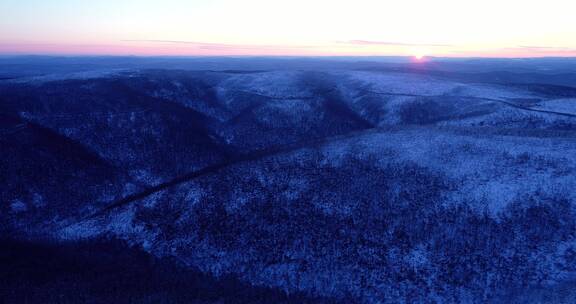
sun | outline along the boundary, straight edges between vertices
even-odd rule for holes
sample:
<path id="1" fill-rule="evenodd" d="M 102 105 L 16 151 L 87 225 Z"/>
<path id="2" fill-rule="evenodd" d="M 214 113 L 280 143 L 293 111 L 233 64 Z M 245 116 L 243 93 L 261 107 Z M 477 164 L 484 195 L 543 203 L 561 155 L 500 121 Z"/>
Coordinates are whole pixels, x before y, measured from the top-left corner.
<path id="1" fill-rule="evenodd" d="M 414 48 L 410 50 L 410 51 L 413 56 L 414 60 L 419 61 L 423 61 L 421 60 L 425 59 L 427 53 L 426 50 L 425 50 L 421 48 Z"/>
<path id="2" fill-rule="evenodd" d="M 425 56 L 426 58 L 425 52 L 424 52 L 420 50 L 421 51 L 417 51 L 413 53 L 415 55 L 413 55 L 415 60 L 420 61 L 424 59 L 425 59 Z"/>

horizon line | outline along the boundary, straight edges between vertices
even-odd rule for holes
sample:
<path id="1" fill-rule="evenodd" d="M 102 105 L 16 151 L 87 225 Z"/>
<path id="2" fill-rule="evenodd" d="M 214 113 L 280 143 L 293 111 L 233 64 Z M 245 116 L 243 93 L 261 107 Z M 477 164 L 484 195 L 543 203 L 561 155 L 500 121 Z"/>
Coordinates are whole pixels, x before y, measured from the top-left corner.
<path id="1" fill-rule="evenodd" d="M 416 56 L 410 55 L 375 55 L 367 54 L 345 55 L 294 55 L 266 54 L 260 55 L 256 54 L 252 55 L 248 54 L 236 55 L 232 54 L 218 55 L 186 55 L 182 54 L 166 55 L 121 54 L 97 53 L 93 54 L 41 53 L 0 53 L 0 57 L 55 57 L 78 58 L 101 57 L 113 57 L 120 58 L 124 57 L 139 58 L 413 58 Z M 549 56 L 545 55 L 539 56 L 495 56 L 491 55 L 481 56 L 467 56 L 455 55 L 453 56 L 424 56 L 424 58 L 435 59 L 547 59 L 576 59 L 576 55 L 554 56 Z"/>

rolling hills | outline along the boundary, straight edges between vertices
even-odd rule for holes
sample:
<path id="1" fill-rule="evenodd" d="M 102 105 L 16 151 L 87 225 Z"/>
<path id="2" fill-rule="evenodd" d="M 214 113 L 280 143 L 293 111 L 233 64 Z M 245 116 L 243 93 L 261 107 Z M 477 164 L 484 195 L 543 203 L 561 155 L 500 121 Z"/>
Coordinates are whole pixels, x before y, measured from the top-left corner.
<path id="1" fill-rule="evenodd" d="M 479 77 L 465 77 L 453 71 L 453 63 L 423 70 L 395 64 L 371 69 L 367 62 L 333 65 L 319 60 L 311 69 L 305 64 L 293 69 L 160 69 L 156 66 L 15 76 L 0 81 L 0 180 L 0 234 L 5 240 L 77 247 L 69 250 L 97 260 L 102 252 L 87 254 L 83 248 L 111 243 L 114 254 L 130 263 L 130 253 L 139 257 L 129 272 L 140 266 L 156 274 L 146 259 L 165 261 L 183 278 L 205 276 L 223 288 L 254 288 L 252 293 L 220 299 L 224 302 L 254 302 L 465 303 L 545 301 L 546 297 L 574 300 L 576 245 L 576 135 L 575 88 L 534 72 L 510 69 L 542 82 L 518 83 L 485 80 L 486 71 L 465 70 Z M 192 301 L 219 302 L 215 297 L 203 296 L 214 287 L 200 287 L 195 299 L 188 285 L 164 295 L 167 302 Z M 90 299 L 98 296 L 89 291 L 92 278 L 76 287 Z M 147 286 L 126 291 L 145 295 Z M 46 276 L 61 273 L 47 267 Z M 257 298 L 257 293 L 269 294 L 268 300 Z M 23 284 L 35 285 L 33 278 Z"/>

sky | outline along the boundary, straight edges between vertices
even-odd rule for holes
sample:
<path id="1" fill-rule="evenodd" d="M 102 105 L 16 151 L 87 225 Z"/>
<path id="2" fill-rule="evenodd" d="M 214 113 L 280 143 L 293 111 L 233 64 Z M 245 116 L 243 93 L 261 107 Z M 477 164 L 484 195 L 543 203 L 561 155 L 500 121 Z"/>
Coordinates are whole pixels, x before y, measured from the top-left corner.
<path id="1" fill-rule="evenodd" d="M 476 57 L 521 57 L 576 56 L 576 0 L 358 0 L 348 1 L 330 0 L 84 0 L 0 0 L 0 54 L 95 55 L 139 55 L 214 56 L 218 55 L 249 56 L 273 55 L 284 56 L 399 56 Z"/>

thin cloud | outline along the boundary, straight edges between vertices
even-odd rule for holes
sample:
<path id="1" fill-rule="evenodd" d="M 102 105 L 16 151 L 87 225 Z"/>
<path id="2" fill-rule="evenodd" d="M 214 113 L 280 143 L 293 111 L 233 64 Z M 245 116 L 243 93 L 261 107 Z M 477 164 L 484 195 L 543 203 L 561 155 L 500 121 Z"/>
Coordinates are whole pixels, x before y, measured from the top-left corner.
<path id="1" fill-rule="evenodd" d="M 290 49 L 296 49 L 317 48 L 321 46 L 314 46 L 304 45 L 300 46 L 272 45 L 262 45 L 240 44 L 213 43 L 207 42 L 190 41 L 172 40 L 121 40 L 124 42 L 141 42 L 152 43 L 175 44 L 181 44 L 193 46 L 201 49 L 212 50 L 235 50 L 239 49 L 246 50 L 261 50 L 265 49 L 267 50 Z"/>
<path id="2" fill-rule="evenodd" d="M 189 41 L 169 40 L 120 40 L 123 42 L 141 42 L 158 43 L 179 44 L 184 44 L 200 46 L 206 46 L 210 45 L 215 46 L 223 46 L 228 44 L 213 43 L 201 42 L 193 41 Z"/>
<path id="3" fill-rule="evenodd" d="M 572 51 L 576 50 L 576 49 L 572 48 L 564 47 L 560 47 L 542 46 L 524 46 L 522 45 L 517 47 L 522 49 L 537 50 L 557 50 Z"/>
<path id="4" fill-rule="evenodd" d="M 421 43 L 392 42 L 394 41 L 379 41 L 359 40 L 351 40 L 347 41 L 342 41 L 338 43 L 357 45 L 370 45 L 393 46 L 401 46 L 422 47 L 450 47 L 454 45 L 446 44 Z"/>
<path id="5" fill-rule="evenodd" d="M 548 55 L 562 55 L 566 54 L 568 55 L 572 55 L 576 54 L 576 48 L 563 47 L 541 46 L 518 46 L 514 47 L 503 48 L 501 49 L 505 51 L 520 52 L 530 52 L 535 54 Z"/>

